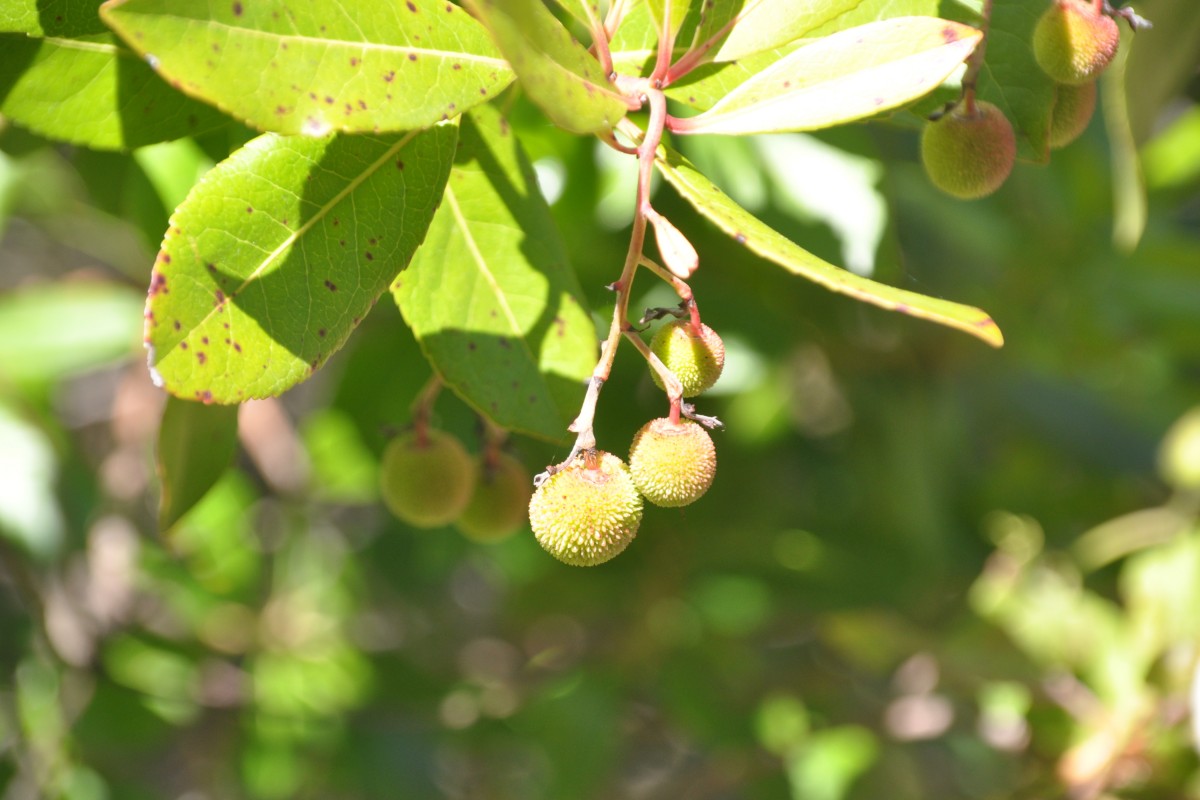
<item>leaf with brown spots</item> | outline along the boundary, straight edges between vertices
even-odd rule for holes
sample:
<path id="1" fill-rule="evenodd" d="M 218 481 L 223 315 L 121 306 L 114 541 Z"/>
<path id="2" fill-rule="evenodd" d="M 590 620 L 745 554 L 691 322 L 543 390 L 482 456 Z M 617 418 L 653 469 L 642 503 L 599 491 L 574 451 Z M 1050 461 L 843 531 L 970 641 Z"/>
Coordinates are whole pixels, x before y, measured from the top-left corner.
<path id="1" fill-rule="evenodd" d="M 323 136 L 331 131 L 370 132 L 405 130 L 428 126 L 494 96 L 512 82 L 512 73 L 481 25 L 462 10 L 441 0 L 357 4 L 351 14 L 343 4 L 330 0 L 293 3 L 271 0 L 237 3 L 224 0 L 202 3 L 191 0 L 108 0 L 100 12 L 106 22 L 182 91 L 212 104 L 262 130 Z"/>
<path id="2" fill-rule="evenodd" d="M 306 378 L 338 349 L 421 243 L 443 191 L 455 149 L 456 125 L 442 124 L 423 131 L 382 136 L 338 136 L 324 139 L 268 134 L 259 137 L 207 173 L 174 215 L 151 277 L 145 332 L 152 370 L 167 391 L 181 398 L 228 404 L 278 394 Z M 402 171 L 395 166 L 400 158 L 409 166 Z"/>
<path id="3" fill-rule="evenodd" d="M 931 321 L 966 332 L 997 348 L 1004 343 L 1001 331 L 989 315 L 980 309 L 900 289 L 873 281 L 828 263 L 800 247 L 741 207 L 677 152 L 661 145 L 656 162 L 659 172 L 694 208 L 737 242 L 761 257 L 828 289 L 883 308 Z"/>
<path id="4" fill-rule="evenodd" d="M 480 107 L 463 116 L 459 151 L 441 204 L 424 243 L 392 288 L 402 313 L 432 365 L 464 400 L 502 426 L 552 440 L 562 440 L 583 398 L 585 384 L 597 357 L 595 330 L 546 202 L 540 194 L 530 162 L 498 113 L 490 107 Z"/>

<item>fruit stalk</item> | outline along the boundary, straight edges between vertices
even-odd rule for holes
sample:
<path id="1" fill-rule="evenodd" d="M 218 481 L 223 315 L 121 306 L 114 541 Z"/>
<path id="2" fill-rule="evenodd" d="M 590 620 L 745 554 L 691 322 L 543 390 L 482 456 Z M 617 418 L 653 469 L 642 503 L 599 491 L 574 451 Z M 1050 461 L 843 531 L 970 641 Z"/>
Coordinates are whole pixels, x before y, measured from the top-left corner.
<path id="1" fill-rule="evenodd" d="M 647 127 L 637 148 L 638 178 L 635 212 L 629 246 L 620 277 L 612 286 L 617 296 L 608 336 L 603 344 L 600 358 L 591 376 L 580 412 L 568 428 L 577 438 L 569 455 L 559 466 L 571 463 L 579 453 L 595 449 L 594 419 L 596 406 L 601 389 L 609 376 L 620 340 L 629 327 L 628 312 L 631 285 L 643 251 L 647 222 L 646 210 L 649 206 L 649 192 L 655 155 L 662 136 L 666 115 L 666 101 L 662 91 L 654 88 L 647 80 L 642 86 L 644 98 L 649 107 L 650 114 Z"/>
<path id="2" fill-rule="evenodd" d="M 433 407 L 443 386 L 443 382 L 440 375 L 435 372 L 430 377 L 414 399 L 410 407 L 413 429 L 418 442 L 422 446 L 427 445 L 429 426 Z"/>
<path id="3" fill-rule="evenodd" d="M 981 22 L 979 29 L 982 35 L 979 43 L 967 61 L 967 69 L 962 80 L 963 99 L 965 103 L 967 112 L 972 115 L 975 113 L 975 95 L 978 76 L 985 62 L 993 0 L 984 0 L 981 12 Z"/>

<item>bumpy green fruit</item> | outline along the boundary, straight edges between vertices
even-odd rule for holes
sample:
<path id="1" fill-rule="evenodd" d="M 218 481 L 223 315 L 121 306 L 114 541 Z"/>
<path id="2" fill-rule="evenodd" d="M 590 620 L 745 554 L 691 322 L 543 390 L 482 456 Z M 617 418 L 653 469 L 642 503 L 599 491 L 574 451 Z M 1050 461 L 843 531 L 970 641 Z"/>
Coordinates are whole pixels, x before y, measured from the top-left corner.
<path id="1" fill-rule="evenodd" d="M 508 538 L 524 524 L 532 489 L 531 478 L 521 461 L 506 453 L 498 453 L 490 460 L 481 457 L 477 462 L 475 488 L 469 503 L 456 522 L 457 527 L 469 538 L 481 542 L 495 542 Z"/>
<path id="2" fill-rule="evenodd" d="M 685 419 L 674 425 L 668 418 L 659 418 L 649 422 L 636 433 L 631 444 L 629 466 L 635 486 L 648 501 L 662 507 L 681 507 L 691 504 L 707 491 L 714 478 L 716 466 L 715 447 L 707 431 L 695 422 Z"/>
<path id="3" fill-rule="evenodd" d="M 1043 70 L 1058 83 L 1075 85 L 1090 82 L 1111 63 L 1119 44 L 1120 35 L 1115 21 L 1109 16 L 1097 12 L 1091 0 L 1055 0 L 1052 6 L 1041 16 L 1034 30 L 1033 47 L 1036 61 Z"/>
<path id="4" fill-rule="evenodd" d="M 1056 101 L 1052 113 L 1048 135 L 1049 146 L 1054 149 L 1063 147 L 1077 139 L 1087 127 L 1096 107 L 1097 93 L 1095 81 L 1079 85 L 1059 84 L 1056 89 Z"/>
<path id="5" fill-rule="evenodd" d="M 1003 184 L 1013 168 L 1016 152 L 1015 134 L 1009 121 L 994 104 L 976 100 L 973 113 L 968 111 L 965 103 L 960 103 L 937 120 L 926 125 L 921 140 L 922 159 L 928 176 L 933 184 L 947 193 L 962 199 L 975 199 L 991 194 Z"/>
<path id="6" fill-rule="evenodd" d="M 692 397 L 700 394 L 713 386 L 721 374 L 725 359 L 725 349 L 722 339 L 708 326 L 702 323 L 700 336 L 693 335 L 691 323 L 685 320 L 677 320 L 662 326 L 651 340 L 650 349 L 679 379 L 683 387 L 683 397 Z M 657 373 L 651 373 L 659 388 L 665 388 Z"/>
<path id="7" fill-rule="evenodd" d="M 590 566 L 604 563 L 623 551 L 636 534 L 642 517 L 642 499 L 634 485 L 627 466 L 616 455 L 598 450 L 594 457 L 582 457 L 549 477 L 533 494 L 529 506 L 529 515 L 532 529 L 540 545 L 557 559 L 571 565 Z"/>
<path id="8" fill-rule="evenodd" d="M 381 493 L 386 506 L 399 519 L 415 527 L 430 528 L 446 525 L 457 519 L 469 502 L 474 484 L 474 470 L 471 458 L 457 439 L 441 431 L 425 431 L 423 438 L 413 431 L 395 439 L 386 447 L 381 466 Z"/>

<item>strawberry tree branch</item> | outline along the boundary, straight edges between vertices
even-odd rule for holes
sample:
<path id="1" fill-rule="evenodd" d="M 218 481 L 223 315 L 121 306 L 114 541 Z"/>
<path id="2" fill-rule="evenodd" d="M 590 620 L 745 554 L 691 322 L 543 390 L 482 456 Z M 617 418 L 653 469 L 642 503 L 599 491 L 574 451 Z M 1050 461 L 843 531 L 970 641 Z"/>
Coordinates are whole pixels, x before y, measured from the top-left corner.
<path id="1" fill-rule="evenodd" d="M 707 59 L 709 52 L 727 36 L 731 30 L 760 4 L 763 0 L 750 0 L 743 9 L 714 34 L 698 46 L 694 44 L 675 64 L 670 66 L 663 77 L 663 87 L 667 86 L 681 78 L 702 64 Z"/>
<path id="2" fill-rule="evenodd" d="M 984 0 L 981 15 L 982 21 L 979 29 L 982 35 L 979 43 L 967 61 L 967 69 L 962 80 L 963 97 L 968 115 L 973 115 L 975 111 L 975 98 L 978 75 L 984 65 L 988 41 L 993 0 Z"/>
<path id="3" fill-rule="evenodd" d="M 588 19 L 589 26 L 592 37 L 592 49 L 603 70 L 605 75 L 611 77 L 613 73 L 613 64 L 609 45 L 610 34 L 606 26 L 596 15 L 592 6 L 585 2 L 583 6 Z"/>

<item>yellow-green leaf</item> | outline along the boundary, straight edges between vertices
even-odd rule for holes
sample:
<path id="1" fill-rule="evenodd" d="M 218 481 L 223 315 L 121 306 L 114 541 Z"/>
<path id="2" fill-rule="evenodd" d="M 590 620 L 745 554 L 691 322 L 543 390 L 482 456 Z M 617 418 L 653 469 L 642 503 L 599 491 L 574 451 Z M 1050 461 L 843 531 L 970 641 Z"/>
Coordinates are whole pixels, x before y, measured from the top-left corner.
<path id="1" fill-rule="evenodd" d="M 488 27 L 528 95 L 557 126 L 578 133 L 595 133 L 611 129 L 627 112 L 629 105 L 613 87 L 597 61 L 570 33 L 539 0 L 471 0 L 468 4 Z"/>
<path id="2" fill-rule="evenodd" d="M 145 331 L 152 369 L 168 392 L 183 398 L 226 404 L 280 394 L 318 369 L 344 342 L 421 243 L 444 189 L 455 147 L 456 125 L 440 124 L 421 131 L 374 136 L 305 137 L 264 134 L 212 169 L 174 213 L 151 277 Z"/>
<path id="3" fill-rule="evenodd" d="M 213 104 L 260 129 L 285 133 L 374 132 L 419 129 L 452 116 L 498 93 L 510 83 L 513 75 L 482 27 L 464 11 L 442 0 L 403 0 L 355 5 L 352 13 L 337 0 L 313 0 L 291 4 L 278 0 L 250 0 L 203 3 L 192 0 L 108 0 L 100 10 L 105 21 L 179 90 Z"/>
<path id="4" fill-rule="evenodd" d="M 561 441 L 583 398 L 586 381 L 597 359 L 595 329 L 546 202 L 539 191 L 532 167 L 506 121 L 493 108 L 480 107 L 463 116 L 458 150 L 442 202 L 430 226 L 426 241 L 392 286 L 395 299 L 426 356 L 451 388 L 472 406 L 501 426 L 548 439 Z"/>
<path id="5" fill-rule="evenodd" d="M 659 149 L 656 165 L 661 173 L 700 214 L 706 217 L 736 241 L 758 255 L 828 289 L 883 308 L 921 318 L 964 331 L 996 347 L 1003 345 L 1002 333 L 989 315 L 980 309 L 884 285 L 839 268 L 811 254 L 762 222 L 737 204 L 679 154 L 664 146 Z"/>
<path id="6" fill-rule="evenodd" d="M 708 111 L 696 117 L 672 121 L 671 128 L 674 132 L 740 135 L 818 129 L 859 120 L 917 99 L 937 87 L 972 53 L 982 35 L 971 27 L 932 17 L 903 17 L 872 23 L 834 34 L 799 49 L 738 86 Z"/>

